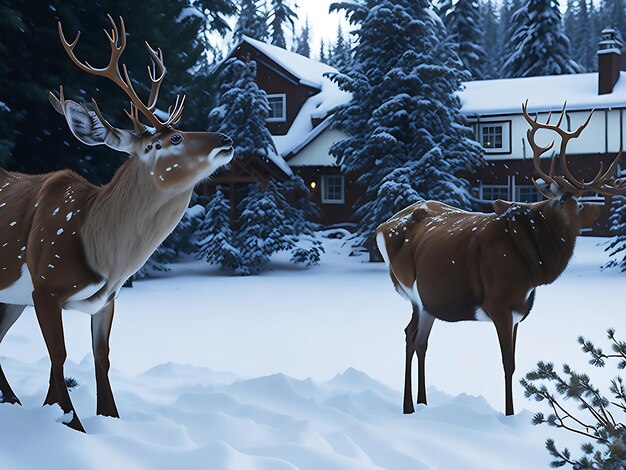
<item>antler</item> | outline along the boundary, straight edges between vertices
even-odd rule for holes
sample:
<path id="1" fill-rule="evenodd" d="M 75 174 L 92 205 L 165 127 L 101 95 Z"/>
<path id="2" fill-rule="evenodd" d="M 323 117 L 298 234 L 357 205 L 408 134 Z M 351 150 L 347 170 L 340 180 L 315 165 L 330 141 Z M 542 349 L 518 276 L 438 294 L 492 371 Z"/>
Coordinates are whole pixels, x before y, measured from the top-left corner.
<path id="1" fill-rule="evenodd" d="M 576 179 L 569 170 L 566 153 L 566 149 L 570 140 L 578 138 L 589 123 L 593 114 L 594 110 L 591 111 L 585 121 L 575 131 L 569 132 L 559 127 L 566 114 L 566 102 L 564 105 L 556 125 L 550 125 L 551 111 L 545 123 L 538 123 L 537 118 L 531 119 L 527 112 L 527 101 L 522 106 L 523 115 L 531 127 L 527 134 L 529 142 L 534 152 L 535 169 L 540 176 L 550 183 L 555 183 L 566 191 L 579 196 L 585 192 L 596 192 L 609 195 L 614 194 L 626 194 L 625 182 L 612 176 L 615 172 L 621 158 L 622 152 L 621 147 L 618 154 L 605 172 L 603 162 L 601 162 L 599 171 L 593 180 L 586 182 Z M 559 157 L 564 175 L 554 175 L 557 160 L 553 157 L 549 176 L 544 174 L 539 165 L 539 156 L 553 146 L 553 141 L 546 147 L 538 147 L 534 141 L 534 135 L 538 129 L 543 129 L 555 131 L 561 137 L 561 141 Z"/>
<path id="2" fill-rule="evenodd" d="M 550 184 L 552 183 L 557 184 L 554 179 L 554 174 L 556 167 L 556 156 L 552 157 L 549 174 L 547 174 L 541 169 L 540 160 L 541 155 L 542 155 L 553 147 L 554 141 L 550 142 L 547 146 L 542 147 L 535 143 L 535 133 L 541 128 L 541 124 L 537 122 L 537 115 L 534 120 L 527 114 L 527 100 L 522 106 L 523 115 L 531 127 L 527 132 L 527 139 L 533 151 L 533 161 L 536 173 L 547 183 Z M 533 177 L 532 181 L 537 188 L 544 196 L 548 197 Z M 547 122 L 549 123 L 552 114 L 550 114 Z M 558 120 L 557 126 L 561 124 L 561 119 Z"/>
<path id="3" fill-rule="evenodd" d="M 80 30 L 73 42 L 69 43 L 66 39 L 60 22 L 58 22 L 58 30 L 62 45 L 72 61 L 82 70 L 93 75 L 106 77 L 119 86 L 129 97 L 131 101 L 131 112 L 124 110 L 133 122 L 136 131 L 145 131 L 145 126 L 138 120 L 140 111 L 158 131 L 177 123 L 182 116 L 185 98 L 177 94 L 176 103 L 170 110 L 168 119 L 163 122 L 156 117 L 155 112 L 160 89 L 166 70 L 163 61 L 163 55 L 161 49 L 153 50 L 146 41 L 146 46 L 153 67 L 148 66 L 148 73 L 152 84 L 148 101 L 145 105 L 135 91 L 128 73 L 126 65 L 122 63 L 120 72 L 119 60 L 126 46 L 126 33 L 123 18 L 119 17 L 120 23 L 119 31 L 115 22 L 109 14 L 107 16 L 112 26 L 111 32 L 104 30 L 111 48 L 111 54 L 108 65 L 103 68 L 94 68 L 87 62 L 82 62 L 75 57 L 74 50 L 81 36 Z M 96 114 L 101 119 L 101 115 L 94 100 L 92 100 Z"/>

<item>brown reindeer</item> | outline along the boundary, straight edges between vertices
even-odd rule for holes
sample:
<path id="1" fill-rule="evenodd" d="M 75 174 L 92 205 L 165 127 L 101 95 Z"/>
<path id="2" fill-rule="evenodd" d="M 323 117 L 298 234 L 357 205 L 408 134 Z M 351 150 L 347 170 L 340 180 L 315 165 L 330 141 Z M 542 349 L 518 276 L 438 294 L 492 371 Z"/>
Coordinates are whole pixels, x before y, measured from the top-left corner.
<path id="1" fill-rule="evenodd" d="M 582 182 L 573 177 L 567 166 L 566 149 L 569 140 L 578 137 L 589 122 L 592 112 L 584 123 L 574 132 L 567 132 L 559 127 L 566 112 L 564 108 L 556 125 L 550 125 L 550 116 L 545 124 L 532 120 L 523 104 L 523 113 L 530 126 L 527 135 L 534 154 L 534 166 L 537 173 L 549 186 L 548 190 L 535 183 L 546 199 L 538 203 L 526 204 L 497 200 L 494 204 L 495 213 L 467 212 L 436 201 L 418 202 L 401 211 L 377 228 L 376 237 L 378 246 L 388 266 L 392 281 L 397 291 L 412 303 L 413 311 L 411 320 L 406 328 L 406 362 L 403 413 L 414 413 L 411 380 L 411 367 L 414 352 L 418 359 L 418 403 L 426 404 L 425 377 L 425 358 L 429 335 L 435 319 L 450 322 L 471 320 L 493 322 L 499 339 L 505 378 L 505 409 L 507 415 L 513 415 L 512 378 L 515 367 L 515 344 L 518 325 L 531 311 L 537 286 L 553 283 L 565 269 L 573 253 L 576 238 L 581 228 L 593 225 L 600 213 L 600 206 L 579 203 L 576 198 L 588 191 L 609 195 L 626 193 L 621 181 L 613 179 L 621 155 L 621 151 L 605 173 L 602 168 L 591 182 Z M 553 156 L 549 174 L 542 172 L 539 157 L 553 147 L 554 141 L 544 148 L 535 144 L 535 133 L 540 129 L 555 131 L 561 137 L 560 160 L 563 176 L 555 175 L 556 160 Z"/>
<path id="2" fill-rule="evenodd" d="M 0 171 L 0 342 L 27 305 L 33 305 L 51 360 L 50 382 L 45 404 L 58 403 L 66 413 L 73 412 L 69 427 L 84 431 L 70 399 L 64 380 L 63 370 L 66 356 L 61 314 L 63 307 L 91 313 L 91 328 L 97 387 L 97 414 L 119 417 L 109 382 L 109 338 L 114 309 L 114 301 L 125 281 L 140 268 L 157 247 L 175 227 L 187 208 L 194 186 L 233 158 L 232 140 L 225 135 L 206 132 L 184 132 L 174 128 L 182 116 L 184 98 L 178 97 L 166 121 L 159 120 L 155 112 L 159 91 L 165 72 L 162 52 L 146 46 L 152 62 L 150 70 L 151 91 L 146 105 L 136 94 L 125 65 L 119 66 L 119 59 L 127 43 L 122 17 L 119 30 L 111 16 L 112 33 L 105 31 L 112 50 L 107 67 L 95 68 L 78 60 L 73 53 L 81 32 L 71 44 L 66 41 L 59 22 L 58 29 L 62 44 L 72 61 L 85 72 L 111 79 L 126 93 L 131 101 L 129 116 L 135 126 L 133 131 L 116 128 L 104 119 L 93 99 L 93 109 L 64 98 L 62 87 L 58 99 L 50 92 L 50 100 L 55 109 L 65 117 L 72 133 L 86 145 L 103 145 L 131 155 L 107 185 L 98 188 L 69 170 L 42 175 L 30 175 Z M 0 367 L 0 389 L 5 402 L 19 402 Z M 144 125 L 140 120 L 140 113 L 151 125 Z"/>

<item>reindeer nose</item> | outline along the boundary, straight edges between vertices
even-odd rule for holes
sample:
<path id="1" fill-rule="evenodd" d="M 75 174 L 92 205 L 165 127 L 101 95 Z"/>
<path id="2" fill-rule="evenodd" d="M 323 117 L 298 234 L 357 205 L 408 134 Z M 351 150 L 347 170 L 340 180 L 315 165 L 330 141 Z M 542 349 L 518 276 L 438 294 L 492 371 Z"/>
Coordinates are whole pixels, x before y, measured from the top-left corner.
<path id="1" fill-rule="evenodd" d="M 224 134 L 220 134 L 220 137 L 222 144 L 227 145 L 232 145 L 233 143 L 232 139 L 228 136 Z"/>

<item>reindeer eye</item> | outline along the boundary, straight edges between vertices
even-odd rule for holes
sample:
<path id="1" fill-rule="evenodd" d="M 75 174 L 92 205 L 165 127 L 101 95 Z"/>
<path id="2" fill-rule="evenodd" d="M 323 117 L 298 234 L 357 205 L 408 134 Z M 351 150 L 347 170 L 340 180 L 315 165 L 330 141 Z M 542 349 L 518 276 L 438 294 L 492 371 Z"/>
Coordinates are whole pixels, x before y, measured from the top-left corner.
<path id="1" fill-rule="evenodd" d="M 171 143 L 174 145 L 178 145 L 182 140 L 183 139 L 181 134 L 177 133 L 174 133 L 170 138 Z"/>

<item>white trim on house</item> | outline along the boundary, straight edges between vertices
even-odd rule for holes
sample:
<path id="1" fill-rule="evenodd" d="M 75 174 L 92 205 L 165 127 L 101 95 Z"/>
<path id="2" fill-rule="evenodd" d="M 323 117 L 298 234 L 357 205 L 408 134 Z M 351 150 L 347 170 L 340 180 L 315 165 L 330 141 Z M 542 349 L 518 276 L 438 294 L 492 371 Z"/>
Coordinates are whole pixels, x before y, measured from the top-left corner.
<path id="1" fill-rule="evenodd" d="M 280 93 L 278 94 L 266 94 L 268 102 L 269 104 L 270 100 L 274 100 L 278 98 L 282 100 L 282 107 L 281 112 L 282 116 L 267 117 L 266 122 L 286 122 L 287 118 L 286 116 L 287 112 L 287 105 L 286 107 L 287 95 L 284 93 Z M 270 111 L 273 111 L 272 105 L 270 104 Z"/>

